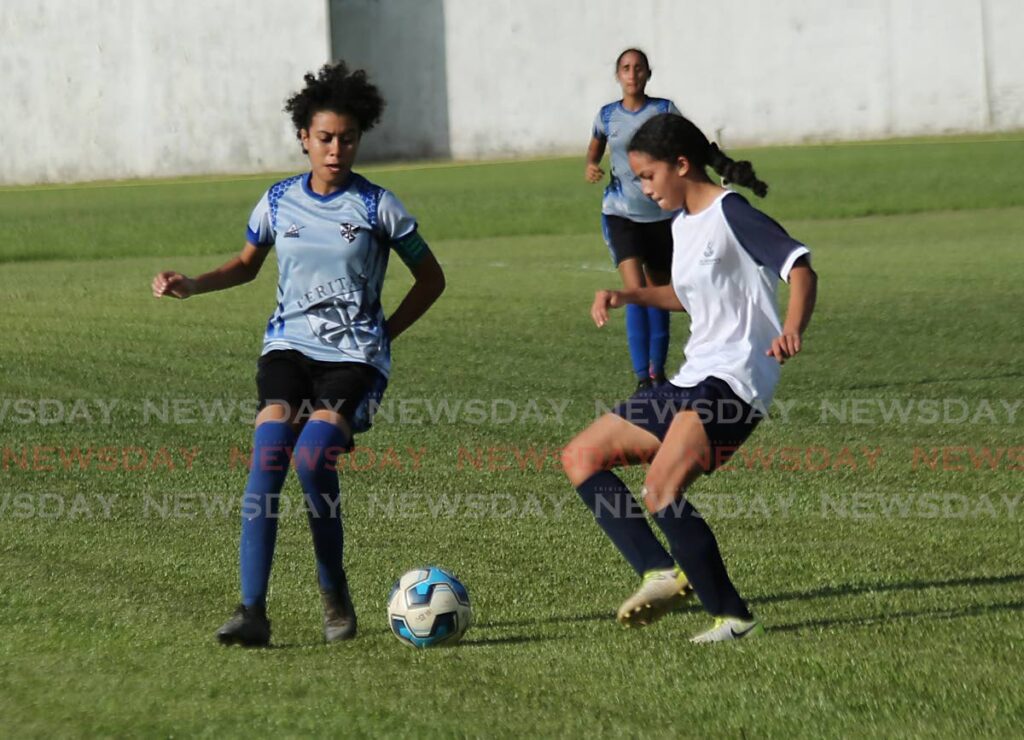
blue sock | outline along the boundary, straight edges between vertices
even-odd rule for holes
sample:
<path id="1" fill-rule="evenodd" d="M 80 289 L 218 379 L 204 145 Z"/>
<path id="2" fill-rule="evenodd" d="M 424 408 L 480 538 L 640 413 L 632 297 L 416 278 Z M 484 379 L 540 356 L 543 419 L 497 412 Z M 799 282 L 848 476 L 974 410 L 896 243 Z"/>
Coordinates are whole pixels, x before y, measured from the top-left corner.
<path id="1" fill-rule="evenodd" d="M 254 434 L 253 459 L 242 501 L 242 516 L 240 546 L 240 569 L 242 601 L 246 606 L 265 605 L 278 525 L 279 496 L 287 474 L 295 432 L 289 422 L 265 422 L 256 427 Z"/>
<path id="2" fill-rule="evenodd" d="M 671 568 L 674 564 L 673 560 L 655 536 L 647 520 L 645 510 L 634 498 L 627 487 L 618 476 L 609 471 L 601 471 L 591 476 L 576 489 L 580 497 L 595 516 L 597 522 L 637 573 L 642 576 L 647 570 Z"/>
<path id="3" fill-rule="evenodd" d="M 343 431 L 328 421 L 313 420 L 306 423 L 299 437 L 294 454 L 295 468 L 305 496 L 308 517 L 318 569 L 319 586 L 327 590 L 339 590 L 344 583 L 343 556 L 343 532 L 340 505 L 340 490 L 336 462 L 347 448 L 349 439 Z"/>
<path id="4" fill-rule="evenodd" d="M 649 353 L 650 340 L 649 336 L 648 313 L 646 308 L 628 303 L 625 310 L 627 337 L 631 359 L 634 371 L 638 378 L 645 379 L 649 377 L 649 366 L 650 362 Z"/>
<path id="5" fill-rule="evenodd" d="M 706 521 L 687 500 L 671 503 L 652 517 L 666 536 L 673 556 L 693 587 L 705 608 L 713 617 L 727 616 L 745 619 L 752 618 L 747 606 L 738 593 L 727 573 L 715 536 Z"/>
<path id="6" fill-rule="evenodd" d="M 669 326 L 670 314 L 666 310 L 648 307 L 647 312 L 649 331 L 649 355 L 650 367 L 653 375 L 663 375 L 669 346 Z"/>

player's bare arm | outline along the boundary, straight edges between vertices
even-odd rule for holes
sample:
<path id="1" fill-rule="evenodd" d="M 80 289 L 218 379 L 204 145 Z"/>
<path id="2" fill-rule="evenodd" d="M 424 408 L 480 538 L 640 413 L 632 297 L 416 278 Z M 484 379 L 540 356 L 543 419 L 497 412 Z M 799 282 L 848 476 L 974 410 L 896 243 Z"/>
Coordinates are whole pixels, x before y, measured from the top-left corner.
<path id="1" fill-rule="evenodd" d="M 605 140 L 593 136 L 587 148 L 585 176 L 586 180 L 591 183 L 596 183 L 601 181 L 605 174 L 604 170 L 599 166 L 605 152 L 606 144 Z"/>
<path id="2" fill-rule="evenodd" d="M 789 274 L 790 294 L 785 321 L 782 333 L 774 339 L 766 354 L 775 357 L 780 364 L 802 351 L 802 336 L 808 325 L 815 306 L 817 289 L 817 276 L 806 257 L 801 257 L 795 263 Z"/>
<path id="3" fill-rule="evenodd" d="M 193 295 L 227 289 L 253 280 L 258 275 L 269 250 L 258 248 L 247 242 L 240 253 L 219 267 L 196 278 L 191 278 L 175 271 L 163 271 L 154 277 L 152 283 L 152 292 L 155 297 L 167 296 L 184 299 Z"/>
<path id="4" fill-rule="evenodd" d="M 618 291 L 610 290 L 597 291 L 591 309 L 591 315 L 597 327 L 602 327 L 607 323 L 608 309 L 620 308 L 628 304 L 657 308 L 670 311 L 685 312 L 674 289 L 671 285 L 644 287 L 635 289 Z"/>

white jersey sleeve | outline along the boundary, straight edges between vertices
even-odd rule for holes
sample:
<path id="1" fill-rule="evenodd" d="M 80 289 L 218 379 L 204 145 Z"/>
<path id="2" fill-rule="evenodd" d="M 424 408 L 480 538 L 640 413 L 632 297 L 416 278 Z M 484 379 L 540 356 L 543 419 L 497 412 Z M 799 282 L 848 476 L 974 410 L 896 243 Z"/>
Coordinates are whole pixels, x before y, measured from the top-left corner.
<path id="1" fill-rule="evenodd" d="M 273 245 L 275 240 L 274 230 L 272 226 L 268 191 L 262 197 L 250 215 L 247 227 L 246 240 L 257 247 L 265 248 Z"/>
<path id="2" fill-rule="evenodd" d="M 399 199 L 391 191 L 384 191 L 379 201 L 377 214 L 379 226 L 384 236 L 392 241 L 398 241 L 409 235 L 417 229 L 417 223 L 415 219 L 406 209 Z"/>

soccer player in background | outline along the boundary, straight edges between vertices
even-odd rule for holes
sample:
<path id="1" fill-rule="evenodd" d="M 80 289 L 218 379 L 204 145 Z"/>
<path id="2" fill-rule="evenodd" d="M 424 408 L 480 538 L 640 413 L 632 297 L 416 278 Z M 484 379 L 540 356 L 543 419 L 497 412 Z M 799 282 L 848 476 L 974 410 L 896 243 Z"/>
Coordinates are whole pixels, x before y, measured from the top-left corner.
<path id="1" fill-rule="evenodd" d="M 373 404 L 381 400 L 391 368 L 391 343 L 424 314 L 446 287 L 442 269 L 418 231 L 418 225 L 396 196 L 352 171 L 362 136 L 378 122 L 385 102 L 362 70 L 350 73 L 343 61 L 304 76 L 305 86 L 286 103 L 304 153 L 309 157 L 310 171 L 278 182 L 263 195 L 249 218 L 246 242 L 239 255 L 216 269 L 193 279 L 175 271 L 160 272 L 152 281 L 153 295 L 181 298 L 247 283 L 256 277 L 272 247 L 276 247 L 279 277 L 275 306 L 266 327 L 256 378 L 260 409 L 255 422 L 253 459 L 243 499 L 240 547 L 241 603 L 216 635 L 222 644 L 269 645 L 271 630 L 265 607 L 278 524 L 279 497 L 291 460 L 305 494 L 323 606 L 325 639 L 330 642 L 354 637 L 357 623 L 343 564 L 343 537 L 338 476 L 335 463 L 340 453 L 351 450 L 355 434 L 369 429 Z M 396 310 L 386 319 L 381 304 L 381 291 L 391 249 L 406 265 L 416 280 Z"/>
<path id="2" fill-rule="evenodd" d="M 715 642 L 742 638 L 763 631 L 728 576 L 713 532 L 684 495 L 695 481 L 724 463 L 753 431 L 772 398 L 782 363 L 799 353 L 816 299 L 817 277 L 810 264 L 808 249 L 739 195 L 709 180 L 706 167 L 763 197 L 768 187 L 757 178 L 749 162 L 733 162 L 690 121 L 679 115 L 663 114 L 646 121 L 628 145 L 630 166 L 642 184 L 643 192 L 667 212 L 679 212 L 672 222 L 674 248 L 670 285 L 597 291 L 590 313 L 598 327 L 605 325 L 609 309 L 629 305 L 690 313 L 691 325 L 683 366 L 669 383 L 640 391 L 575 437 L 564 452 L 564 470 L 600 526 L 639 575 L 642 585 L 621 605 L 616 618 L 626 626 L 643 626 L 658 619 L 695 591 L 715 622 L 713 627 L 691 639 L 695 642 Z M 668 541 L 671 554 L 663 548 L 629 490 L 610 467 L 650 461 L 640 498 Z M 790 283 L 790 296 L 784 324 L 779 322 L 775 293 L 780 279 Z"/>
<path id="3" fill-rule="evenodd" d="M 606 148 L 610 148 L 610 179 L 605 189 L 602 204 L 602 225 L 604 237 L 625 289 L 634 290 L 644 285 L 668 285 L 672 245 L 670 222 L 672 214 L 662 210 L 642 192 L 639 181 L 629 167 L 627 145 L 641 125 L 655 115 L 667 112 L 680 113 L 670 99 L 648 97 L 645 92 L 651 70 L 646 54 L 638 49 L 629 48 L 621 53 L 616 62 L 616 77 L 622 89 L 622 99 L 601 107 L 594 121 L 592 135 L 587 151 L 585 177 L 591 183 L 598 183 L 606 173 L 599 167 Z M 669 313 L 661 308 L 630 305 L 626 307 L 626 333 L 638 390 L 665 382 L 665 364 L 669 342 Z"/>

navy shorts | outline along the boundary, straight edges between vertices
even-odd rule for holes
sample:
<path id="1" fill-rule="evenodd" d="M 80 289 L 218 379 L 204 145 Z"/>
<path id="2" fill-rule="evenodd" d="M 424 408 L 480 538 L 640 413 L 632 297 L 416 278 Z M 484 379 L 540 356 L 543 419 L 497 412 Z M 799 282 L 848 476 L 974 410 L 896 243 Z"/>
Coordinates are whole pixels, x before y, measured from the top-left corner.
<path id="1" fill-rule="evenodd" d="M 299 420 L 305 420 L 314 410 L 327 409 L 338 412 L 347 422 L 353 434 L 366 431 L 372 426 L 372 416 L 379 404 L 387 385 L 386 377 L 371 365 L 355 362 L 326 362 L 312 359 L 295 350 L 274 350 L 260 357 L 257 364 L 256 384 L 259 396 L 259 409 L 274 403 L 287 405 L 293 412 L 299 412 Z"/>
<path id="2" fill-rule="evenodd" d="M 724 380 L 710 376 L 694 386 L 682 387 L 667 383 L 637 392 L 627 400 L 617 405 L 612 412 L 629 422 L 653 434 L 663 441 L 675 416 L 683 410 L 692 410 L 697 413 L 711 444 L 711 457 L 705 464 L 705 473 L 710 473 L 725 463 L 754 430 L 763 417 L 763 413 L 741 399 Z"/>
<path id="3" fill-rule="evenodd" d="M 635 222 L 627 218 L 610 215 L 602 215 L 603 234 L 616 268 L 624 259 L 637 258 L 644 265 L 651 269 L 670 274 L 671 268 L 673 245 L 671 226 L 671 219 L 649 223 Z"/>

